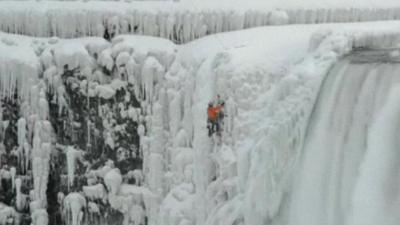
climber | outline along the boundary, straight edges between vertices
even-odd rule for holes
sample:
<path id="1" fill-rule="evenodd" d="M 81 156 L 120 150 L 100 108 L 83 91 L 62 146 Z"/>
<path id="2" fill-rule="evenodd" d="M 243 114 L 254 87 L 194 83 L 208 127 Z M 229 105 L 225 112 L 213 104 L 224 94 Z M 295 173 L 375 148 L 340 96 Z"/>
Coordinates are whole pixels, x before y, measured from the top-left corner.
<path id="1" fill-rule="evenodd" d="M 214 132 L 216 132 L 218 136 L 219 135 L 221 134 L 221 125 L 224 115 L 223 111 L 224 103 L 225 102 L 221 102 L 215 105 L 211 102 L 210 102 L 208 106 L 207 112 L 208 116 L 208 124 L 207 126 L 209 131 L 208 134 L 211 137 Z"/>

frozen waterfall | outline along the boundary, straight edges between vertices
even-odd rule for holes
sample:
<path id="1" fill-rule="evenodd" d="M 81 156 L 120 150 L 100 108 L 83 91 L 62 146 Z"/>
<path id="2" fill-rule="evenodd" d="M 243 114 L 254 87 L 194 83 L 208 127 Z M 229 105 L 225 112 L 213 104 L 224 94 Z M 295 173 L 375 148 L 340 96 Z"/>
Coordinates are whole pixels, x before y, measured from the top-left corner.
<path id="1" fill-rule="evenodd" d="M 399 133 L 400 129 L 400 77 L 398 73 L 400 69 L 398 51 L 369 51 L 356 53 L 340 61 L 330 72 L 323 85 L 309 125 L 307 137 L 299 164 L 299 171 L 293 186 L 292 201 L 290 205 L 289 225 L 367 225 L 380 224 L 391 225 L 398 224 L 399 219 L 400 199 L 399 173 L 400 169 Z"/>

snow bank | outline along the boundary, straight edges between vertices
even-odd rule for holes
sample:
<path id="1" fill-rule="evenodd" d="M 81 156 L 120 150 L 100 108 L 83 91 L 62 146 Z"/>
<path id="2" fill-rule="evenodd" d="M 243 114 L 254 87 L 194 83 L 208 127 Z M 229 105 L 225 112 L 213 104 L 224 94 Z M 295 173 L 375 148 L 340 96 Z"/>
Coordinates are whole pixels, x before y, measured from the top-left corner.
<path id="1" fill-rule="evenodd" d="M 378 3 L 371 0 L 346 1 L 342 0 L 330 1 L 318 1 L 314 0 L 300 3 L 293 0 L 282 2 L 277 0 L 271 1 L 234 2 L 225 0 L 216 2 L 207 1 L 200 4 L 196 2 L 112 2 L 96 1 L 82 2 L 76 1 L 72 2 L 42 1 L 4 1 L 0 2 L 0 30 L 11 33 L 45 37 L 57 36 L 63 38 L 90 36 L 103 36 L 106 29 L 111 36 L 122 34 L 137 34 L 161 37 L 180 43 L 184 43 L 211 34 L 242 29 L 259 26 L 308 23 L 356 22 L 361 21 L 394 20 L 400 17 L 399 2 L 394 0 L 382 1 Z"/>

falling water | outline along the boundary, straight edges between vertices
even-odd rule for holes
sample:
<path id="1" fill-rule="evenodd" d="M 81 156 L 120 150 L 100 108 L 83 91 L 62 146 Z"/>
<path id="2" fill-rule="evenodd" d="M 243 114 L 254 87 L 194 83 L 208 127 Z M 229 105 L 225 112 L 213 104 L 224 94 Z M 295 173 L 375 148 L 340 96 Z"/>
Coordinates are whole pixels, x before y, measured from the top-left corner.
<path id="1" fill-rule="evenodd" d="M 397 50 L 385 51 L 369 51 L 359 52 L 345 58 L 330 71 L 321 89 L 320 95 L 312 116 L 295 183 L 290 208 L 289 225 L 394 225 L 400 223 L 400 96 L 400 58 Z"/>

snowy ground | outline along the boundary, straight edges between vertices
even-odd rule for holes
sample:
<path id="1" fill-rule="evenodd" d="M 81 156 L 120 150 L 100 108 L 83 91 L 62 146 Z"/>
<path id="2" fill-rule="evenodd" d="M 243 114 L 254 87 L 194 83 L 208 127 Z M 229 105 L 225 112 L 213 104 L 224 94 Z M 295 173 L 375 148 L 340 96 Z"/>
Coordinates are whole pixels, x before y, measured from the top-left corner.
<path id="1" fill-rule="evenodd" d="M 66 63 L 72 68 L 79 66 L 88 79 L 99 83 L 91 94 L 112 97 L 121 84 L 105 79 L 94 70 L 99 66 L 110 67 L 117 66 L 119 75 L 115 79 L 130 82 L 145 91 L 137 90 L 138 96 L 144 95 L 142 121 L 146 122 L 146 132 L 140 131 L 142 141 L 144 184 L 143 189 L 122 185 L 117 170 L 107 170 L 104 179 L 109 192 L 106 197 L 113 207 L 124 212 L 125 217 L 137 221 L 134 211 L 125 211 L 124 204 L 131 210 L 134 205 L 123 201 L 126 196 L 140 197 L 145 203 L 149 224 L 177 225 L 182 224 L 216 225 L 225 224 L 243 224 L 258 225 L 281 220 L 285 221 L 285 201 L 290 190 L 294 166 L 299 158 L 309 118 L 322 81 L 329 70 L 340 58 L 355 48 L 368 47 L 398 47 L 400 22 L 389 21 L 349 24 L 309 25 L 296 25 L 265 27 L 213 35 L 182 45 L 176 45 L 165 39 L 141 36 L 119 36 L 109 43 L 100 38 L 85 38 L 68 40 L 25 37 L 0 33 L 0 80 L 2 93 L 10 95 L 16 90 L 26 90 L 41 82 L 57 86 L 57 77 Z M 215 145 L 216 139 L 207 137 L 206 120 L 206 109 L 208 102 L 215 99 L 218 94 L 225 100 L 227 116 L 221 145 Z M 41 98 L 39 93 L 32 91 L 19 91 L 20 98 L 29 100 L 34 113 L 47 117 L 35 103 Z M 70 208 L 73 201 L 76 206 L 70 209 L 76 217 L 84 205 L 76 193 L 66 196 L 66 203 Z M 41 176 L 33 179 L 39 180 L 38 195 L 44 191 L 40 187 L 47 178 Z M 48 140 L 39 139 L 46 144 Z"/>

